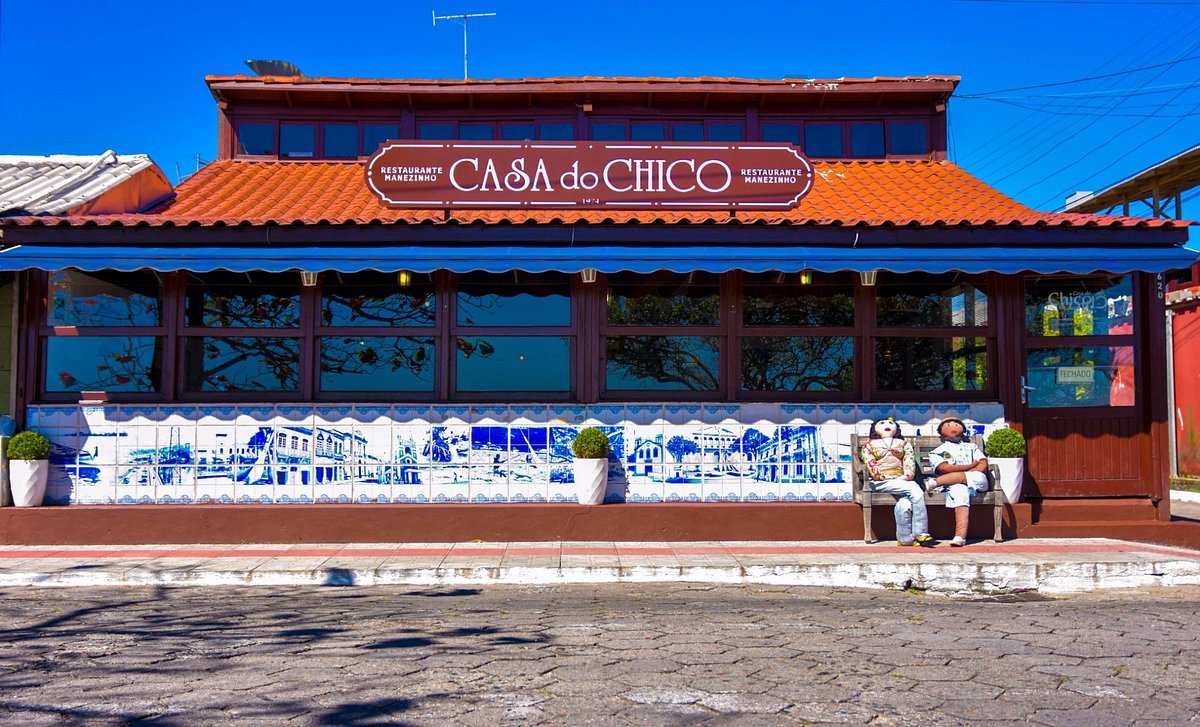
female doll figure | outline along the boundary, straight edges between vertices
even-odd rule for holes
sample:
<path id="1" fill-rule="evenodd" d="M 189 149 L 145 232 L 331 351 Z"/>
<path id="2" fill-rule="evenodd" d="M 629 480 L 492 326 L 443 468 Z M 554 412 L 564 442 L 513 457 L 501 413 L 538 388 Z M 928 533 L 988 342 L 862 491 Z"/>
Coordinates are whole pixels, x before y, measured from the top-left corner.
<path id="1" fill-rule="evenodd" d="M 988 488 L 988 461 L 976 445 L 965 435 L 966 427 L 962 420 L 955 417 L 947 417 L 937 426 L 937 432 L 944 442 L 928 454 L 936 478 L 928 486 L 942 486 L 947 488 L 946 507 L 955 510 L 955 535 L 950 544 L 953 548 L 965 546 L 969 514 L 970 498 L 975 494 Z"/>
<path id="2" fill-rule="evenodd" d="M 900 433 L 899 426 L 892 418 L 874 421 L 869 433 L 869 440 L 861 448 L 860 457 L 869 474 L 872 490 L 899 496 L 894 509 L 898 546 L 932 546 L 934 541 L 928 532 L 928 519 L 923 490 L 915 480 L 917 465 L 913 447 Z"/>

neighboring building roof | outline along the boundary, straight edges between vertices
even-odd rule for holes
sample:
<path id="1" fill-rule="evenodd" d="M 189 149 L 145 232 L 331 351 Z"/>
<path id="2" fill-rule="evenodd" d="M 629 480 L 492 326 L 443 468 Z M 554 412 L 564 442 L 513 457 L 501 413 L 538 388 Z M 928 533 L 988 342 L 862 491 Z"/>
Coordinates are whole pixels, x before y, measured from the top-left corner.
<path id="1" fill-rule="evenodd" d="M 1066 206 L 1066 211 L 1085 213 L 1105 211 L 1126 203 L 1155 198 L 1167 200 L 1187 190 L 1200 185 L 1200 144 L 1139 172 L 1105 189 L 1071 201 Z"/>
<path id="2" fill-rule="evenodd" d="M 144 227 L 148 226 L 215 227 L 275 224 L 287 225 L 403 223 L 507 223 L 511 224 L 590 223 L 690 223 L 864 226 L 1032 226 L 1133 228 L 1186 226 L 1174 220 L 1039 212 L 1029 208 L 991 188 L 950 161 L 843 161 L 814 163 L 817 179 L 812 191 L 795 209 L 787 212 L 737 212 L 551 211 L 392 209 L 385 206 L 367 189 L 362 164 L 338 162 L 290 162 L 224 160 L 211 163 L 179 185 L 174 198 L 144 214 L 16 218 L 8 225 Z"/>
<path id="3" fill-rule="evenodd" d="M 98 156 L 57 155 L 45 156 L 0 155 L 0 216 L 27 215 L 74 215 L 137 212 L 161 201 L 172 192 L 171 185 L 162 172 L 147 155 L 118 155 L 110 150 Z"/>

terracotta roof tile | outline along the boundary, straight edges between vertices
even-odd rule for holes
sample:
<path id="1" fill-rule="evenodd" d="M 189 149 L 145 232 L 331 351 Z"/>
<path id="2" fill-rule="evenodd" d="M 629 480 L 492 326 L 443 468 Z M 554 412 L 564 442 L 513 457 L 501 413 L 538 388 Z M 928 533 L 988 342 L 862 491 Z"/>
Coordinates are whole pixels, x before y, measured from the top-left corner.
<path id="1" fill-rule="evenodd" d="M 145 214 L 15 218 L 5 221 L 9 225 L 200 226 L 403 223 L 516 224 L 586 223 L 597 224 L 741 224 L 875 226 L 1054 226 L 1157 227 L 1186 226 L 1188 222 L 1116 216 L 1037 212 L 998 192 L 949 161 L 883 161 L 815 162 L 817 178 L 812 191 L 795 209 L 787 212 L 687 212 L 601 211 L 419 210 L 391 209 L 381 204 L 365 185 L 362 165 L 352 163 L 225 161 L 210 164 L 179 185 L 175 199 Z"/>

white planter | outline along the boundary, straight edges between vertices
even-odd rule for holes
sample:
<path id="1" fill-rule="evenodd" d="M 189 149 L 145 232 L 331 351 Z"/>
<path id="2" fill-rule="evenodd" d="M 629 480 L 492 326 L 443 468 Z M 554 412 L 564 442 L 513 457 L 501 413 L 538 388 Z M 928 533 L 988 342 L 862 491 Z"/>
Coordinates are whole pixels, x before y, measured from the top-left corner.
<path id="1" fill-rule="evenodd" d="M 608 464 L 607 458 L 601 459 L 577 459 L 573 461 L 574 478 L 577 497 L 580 504 L 591 505 L 603 504 L 607 486 Z"/>
<path id="2" fill-rule="evenodd" d="M 1010 503 L 1019 502 L 1022 494 L 1024 478 L 1025 458 L 1002 458 L 994 457 L 989 458 L 989 462 L 996 465 L 999 470 L 1000 478 L 999 485 Z"/>
<path id="3" fill-rule="evenodd" d="M 8 460 L 10 486 L 14 504 L 19 507 L 41 506 L 45 495 L 48 473 L 48 460 Z"/>

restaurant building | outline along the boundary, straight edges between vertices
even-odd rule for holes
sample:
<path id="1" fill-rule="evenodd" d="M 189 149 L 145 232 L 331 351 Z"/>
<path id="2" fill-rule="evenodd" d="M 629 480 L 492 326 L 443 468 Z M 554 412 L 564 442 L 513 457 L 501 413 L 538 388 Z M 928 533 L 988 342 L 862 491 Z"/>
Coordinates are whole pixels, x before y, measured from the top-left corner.
<path id="1" fill-rule="evenodd" d="M 16 406 L 20 423 L 49 435 L 55 448 L 48 500 L 63 507 L 0 516 L 9 542 L 143 542 L 230 541 L 856 538 L 862 521 L 850 491 L 850 437 L 884 415 L 923 435 L 944 415 L 962 416 L 978 433 L 1013 425 L 1030 439 L 1026 501 L 1008 512 L 1010 532 L 1076 521 L 1148 526 L 1168 519 L 1163 271 L 1190 264 L 1184 221 L 1037 212 L 1009 199 L 946 159 L 946 117 L 957 77 L 750 80 L 717 78 L 571 78 L 447 81 L 221 76 L 207 79 L 218 108 L 218 159 L 180 184 L 172 198 L 140 214 L 28 216 L 6 220 L 0 266 L 21 276 Z M 613 446 L 607 506 L 586 509 L 573 502 L 569 442 L 584 425 L 602 426 Z"/>

